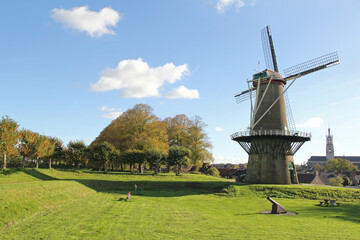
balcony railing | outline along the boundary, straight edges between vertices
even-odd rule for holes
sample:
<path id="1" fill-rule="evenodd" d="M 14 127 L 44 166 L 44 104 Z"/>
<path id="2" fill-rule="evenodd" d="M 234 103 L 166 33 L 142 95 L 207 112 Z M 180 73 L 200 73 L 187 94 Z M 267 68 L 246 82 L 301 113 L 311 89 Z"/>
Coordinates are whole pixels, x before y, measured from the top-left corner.
<path id="1" fill-rule="evenodd" d="M 299 131 L 279 130 L 249 130 L 251 131 L 247 131 L 237 132 L 231 135 L 231 139 L 233 139 L 233 140 L 239 137 L 261 136 L 293 136 L 302 137 L 311 138 L 311 133 L 303 132 Z"/>

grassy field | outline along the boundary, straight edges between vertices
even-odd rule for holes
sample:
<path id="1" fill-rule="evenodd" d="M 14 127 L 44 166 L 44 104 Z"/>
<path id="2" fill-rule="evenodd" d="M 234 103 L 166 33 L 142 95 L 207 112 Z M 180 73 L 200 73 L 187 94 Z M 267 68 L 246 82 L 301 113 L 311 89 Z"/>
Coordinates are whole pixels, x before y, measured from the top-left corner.
<path id="1" fill-rule="evenodd" d="M 266 185 L 238 185 L 219 178 L 191 174 L 180 176 L 172 174 L 161 174 L 155 177 L 150 174 L 134 175 L 127 173 L 117 173 L 107 174 L 76 171 L 38 170 L 27 169 L 25 172 L 13 170 L 10 175 L 0 175 L 0 239 L 242 239 L 360 239 L 359 225 L 360 221 L 360 190 L 327 187 Z M 296 212 L 297 216 L 287 216 L 260 214 L 260 212 L 271 209 L 271 205 L 265 196 L 271 196 L 289 211 Z M 318 207 L 319 199 L 335 198 L 342 203 L 340 207 Z M 142 195 L 133 195 L 130 201 L 125 201 L 127 192 L 134 189 L 134 184 L 143 185 Z"/>

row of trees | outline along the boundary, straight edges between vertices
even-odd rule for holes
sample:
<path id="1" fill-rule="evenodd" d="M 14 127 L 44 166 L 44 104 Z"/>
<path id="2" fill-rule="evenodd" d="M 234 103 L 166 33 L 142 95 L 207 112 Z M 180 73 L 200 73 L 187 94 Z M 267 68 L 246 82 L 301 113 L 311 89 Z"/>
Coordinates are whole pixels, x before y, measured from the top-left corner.
<path id="1" fill-rule="evenodd" d="M 106 171 L 110 168 L 122 170 L 126 168 L 133 171 L 137 167 L 141 173 L 145 164 L 158 173 L 161 166 L 167 165 L 168 169 L 172 166 L 176 166 L 177 171 L 181 171 L 181 167 L 191 164 L 195 170 L 199 169 L 205 162 L 212 162 L 211 144 L 205 131 L 206 126 L 198 116 L 191 120 L 185 115 L 179 115 L 161 120 L 154 114 L 151 106 L 140 104 L 130 109 L 109 124 L 92 143 L 87 147 L 83 141 L 71 141 L 66 147 L 60 139 L 39 134 L 26 129 L 19 130 L 19 125 L 7 116 L 3 117 L 0 123 L 0 151 L 3 155 L 3 168 L 6 168 L 6 162 L 7 156 L 22 156 L 22 167 L 25 167 L 25 163 L 34 162 L 36 167 L 41 163 L 48 163 L 50 169 L 53 163 L 74 166 L 88 166 Z"/>
<path id="2" fill-rule="evenodd" d="M 73 165 L 78 164 L 79 167 L 86 159 L 86 147 L 84 142 L 78 141 L 71 142 L 65 147 L 60 139 L 53 137 L 45 136 L 27 129 L 19 129 L 19 124 L 15 121 L 7 116 L 3 116 L 0 122 L 0 151 L 3 157 L 3 162 L 2 167 L 5 169 L 7 165 L 7 157 L 10 156 L 14 157 L 17 156 L 22 158 L 21 166 L 24 168 L 27 162 L 35 162 L 35 167 L 39 168 L 39 163 L 48 162 L 50 169 L 54 160 L 58 163 L 67 163 L 71 162 Z"/>
<path id="3" fill-rule="evenodd" d="M 173 117 L 168 117 L 162 120 L 155 115 L 152 108 L 148 105 L 142 104 L 138 104 L 124 113 L 105 128 L 90 146 L 106 142 L 114 146 L 116 150 L 120 152 L 124 163 L 128 163 L 131 169 L 136 165 L 141 173 L 143 163 L 149 164 L 151 168 L 157 171 L 161 165 L 176 166 L 179 172 L 182 166 L 186 166 L 192 164 L 195 170 L 199 169 L 205 162 L 212 162 L 213 158 L 210 151 L 212 146 L 205 131 L 206 124 L 202 122 L 201 118 L 196 116 L 195 118 L 191 119 L 184 114 Z"/>

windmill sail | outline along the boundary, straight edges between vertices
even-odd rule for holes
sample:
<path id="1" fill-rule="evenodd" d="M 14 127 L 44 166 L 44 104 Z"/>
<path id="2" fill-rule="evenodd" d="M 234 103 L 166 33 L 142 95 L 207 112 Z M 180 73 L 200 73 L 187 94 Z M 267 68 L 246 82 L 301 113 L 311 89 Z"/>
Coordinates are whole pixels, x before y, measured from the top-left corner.
<path id="1" fill-rule="evenodd" d="M 322 56 L 294 66 L 286 69 L 284 70 L 285 78 L 286 81 L 290 80 L 296 77 L 300 77 L 313 72 L 333 66 L 340 63 L 337 52 L 333 52 Z"/>
<path id="2" fill-rule="evenodd" d="M 253 91 L 255 91 L 255 88 L 254 87 L 250 88 L 252 89 L 246 90 L 245 91 L 235 94 L 234 98 L 235 96 L 236 103 L 240 103 L 249 99 L 250 97 L 250 93 Z"/>
<path id="3" fill-rule="evenodd" d="M 264 55 L 267 68 L 268 69 L 278 72 L 278 68 L 276 58 L 273 42 L 271 33 L 270 26 L 266 26 L 261 32 L 261 36 L 262 40 L 263 48 Z"/>

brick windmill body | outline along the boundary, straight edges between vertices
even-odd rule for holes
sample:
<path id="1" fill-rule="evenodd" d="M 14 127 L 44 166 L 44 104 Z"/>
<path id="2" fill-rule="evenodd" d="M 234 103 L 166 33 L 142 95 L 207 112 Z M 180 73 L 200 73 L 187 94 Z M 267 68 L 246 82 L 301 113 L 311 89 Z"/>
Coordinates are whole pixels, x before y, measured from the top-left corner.
<path id="1" fill-rule="evenodd" d="M 294 160 L 294 155 L 303 144 L 311 139 L 311 134 L 297 131 L 292 118 L 290 106 L 287 100 L 286 91 L 295 81 L 298 78 L 305 75 L 334 65 L 339 63 L 338 57 L 336 52 L 328 54 L 285 70 L 285 78 L 279 74 L 276 59 L 272 38 L 269 25 L 262 30 L 262 39 L 267 69 L 258 73 L 254 74 L 252 80 L 248 80 L 248 90 L 242 92 L 235 95 L 236 101 L 239 102 L 250 99 L 251 114 L 250 119 L 250 126 L 248 131 L 241 132 L 237 132 L 231 135 L 232 140 L 236 140 L 249 155 L 247 171 L 245 181 L 249 183 L 262 183 L 285 184 L 298 183 Z"/>

